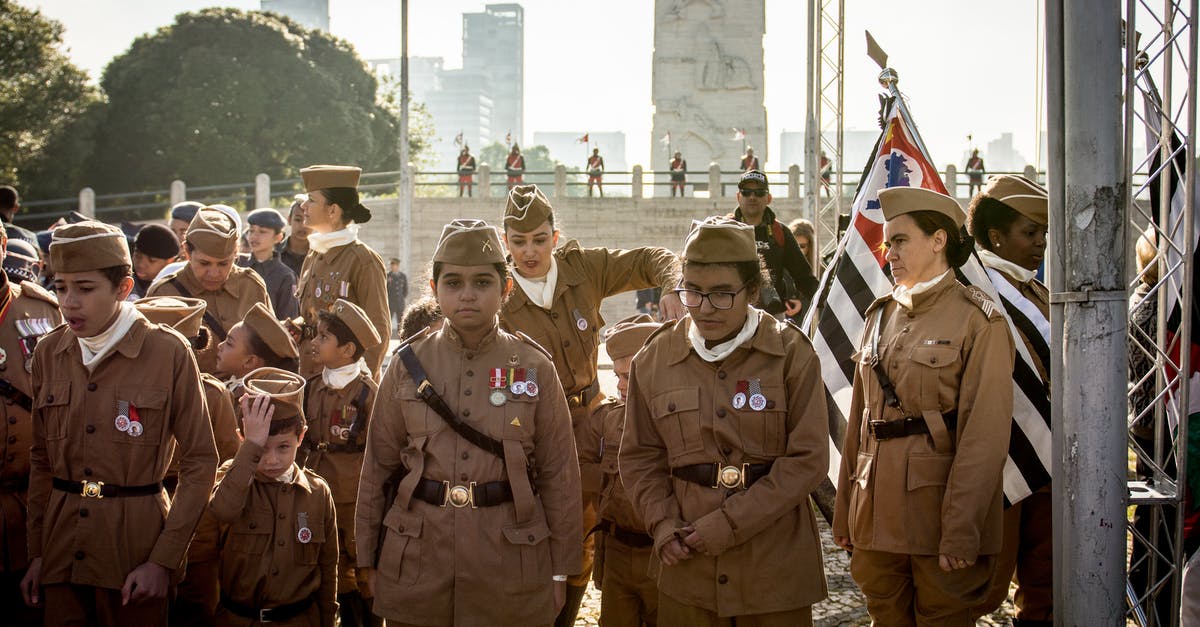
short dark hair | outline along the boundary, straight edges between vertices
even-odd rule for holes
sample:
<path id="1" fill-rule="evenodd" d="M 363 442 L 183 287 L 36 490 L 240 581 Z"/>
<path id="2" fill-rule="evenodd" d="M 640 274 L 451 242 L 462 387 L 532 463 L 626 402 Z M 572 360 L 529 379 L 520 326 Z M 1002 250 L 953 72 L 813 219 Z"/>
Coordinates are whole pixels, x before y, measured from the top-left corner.
<path id="1" fill-rule="evenodd" d="M 499 276 L 499 278 L 502 283 L 508 278 L 508 266 L 504 263 L 495 263 L 491 264 Z M 444 266 L 443 262 L 438 262 L 436 261 L 432 263 L 431 275 L 435 284 L 440 277 Z"/>
<path id="2" fill-rule="evenodd" d="M 129 265 L 120 265 L 116 266 L 108 267 L 99 270 L 114 287 L 120 286 L 121 281 L 132 276 L 132 267 Z"/>
<path id="3" fill-rule="evenodd" d="M 260 357 L 264 361 L 266 366 L 294 372 L 298 370 L 299 363 L 297 359 L 276 354 L 256 332 L 250 326 L 242 325 L 247 332 L 248 344 L 253 355 Z"/>
<path id="4" fill-rule="evenodd" d="M 406 308 L 401 318 L 400 327 L 400 335 L 402 340 L 406 339 L 425 329 L 444 316 L 435 298 L 426 295 Z"/>
<path id="5" fill-rule="evenodd" d="M 947 236 L 947 243 L 945 251 L 947 261 L 951 268 L 960 267 L 969 259 L 973 249 L 970 237 L 966 235 L 965 230 L 957 226 L 953 219 L 942 213 L 934 211 L 925 210 L 908 213 L 925 236 L 933 236 L 937 230 L 943 230 Z"/>
<path id="6" fill-rule="evenodd" d="M 969 203 L 967 216 L 967 229 L 981 248 L 992 251 L 992 243 L 987 233 L 991 228 L 1006 234 L 1019 216 L 1017 212 L 1006 204 L 992 197 L 977 194 Z"/>
<path id="7" fill-rule="evenodd" d="M 689 268 L 723 267 L 735 269 L 739 278 L 744 284 L 744 288 L 748 293 L 757 292 L 761 295 L 761 289 L 770 282 L 768 271 L 761 257 L 754 261 L 711 263 L 706 263 L 690 261 L 685 258 L 682 259 L 682 270 L 685 271 Z M 757 304 L 756 298 L 752 304 Z"/>
<path id="8" fill-rule="evenodd" d="M 348 343 L 353 344 L 354 350 L 353 358 L 357 360 L 365 354 L 365 350 L 361 345 L 351 330 L 343 321 L 330 311 L 326 310 L 322 310 L 318 312 L 318 323 L 324 323 L 329 331 L 335 338 L 339 347 L 343 346 Z"/>
<path id="9" fill-rule="evenodd" d="M 301 434 L 306 424 L 303 413 L 294 420 L 288 420 L 272 421 L 269 427 L 268 435 L 271 436 L 287 433 L 291 433 L 297 436 Z"/>
<path id="10" fill-rule="evenodd" d="M 19 195 L 17 191 L 14 187 L 8 185 L 0 186 L 0 209 L 5 211 L 13 209 L 17 207 L 19 203 Z"/>

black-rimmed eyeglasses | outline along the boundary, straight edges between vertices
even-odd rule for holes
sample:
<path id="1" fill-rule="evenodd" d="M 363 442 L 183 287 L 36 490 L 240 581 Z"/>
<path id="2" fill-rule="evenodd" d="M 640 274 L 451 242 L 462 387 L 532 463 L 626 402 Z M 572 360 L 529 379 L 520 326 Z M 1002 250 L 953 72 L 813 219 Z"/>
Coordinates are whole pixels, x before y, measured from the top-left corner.
<path id="1" fill-rule="evenodd" d="M 704 292 L 683 288 L 677 288 L 673 290 L 678 296 L 685 307 L 692 308 L 700 308 L 703 302 L 706 298 L 714 309 L 725 310 L 732 308 L 737 295 L 747 287 L 744 285 L 736 291 L 720 291 Z"/>

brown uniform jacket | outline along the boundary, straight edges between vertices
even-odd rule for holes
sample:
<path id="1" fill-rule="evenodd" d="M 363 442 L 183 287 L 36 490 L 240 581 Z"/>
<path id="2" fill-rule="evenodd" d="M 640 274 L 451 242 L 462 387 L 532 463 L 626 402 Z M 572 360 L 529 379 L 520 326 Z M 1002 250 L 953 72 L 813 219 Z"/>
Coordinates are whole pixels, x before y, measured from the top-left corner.
<path id="1" fill-rule="evenodd" d="M 299 296 L 300 314 L 306 323 L 316 325 L 318 311 L 328 310 L 338 298 L 343 298 L 361 307 L 369 318 L 383 342 L 365 353 L 364 358 L 374 377 L 378 379 L 390 336 L 390 314 L 387 301 L 386 270 L 382 259 L 376 251 L 359 240 L 321 253 L 311 250 L 304 260 L 297 287 Z M 321 369 L 312 363 L 310 350 L 311 340 L 305 340 L 300 347 L 300 374 L 307 377 L 318 373 Z"/>
<path id="2" fill-rule="evenodd" d="M 230 329 L 241 320 L 255 303 L 261 302 L 271 311 L 272 306 L 264 281 L 254 270 L 234 265 L 227 280 L 220 290 L 206 291 L 196 278 L 188 264 L 178 270 L 161 278 L 148 288 L 147 296 L 182 296 L 203 299 L 206 303 L 206 312 L 218 321 L 222 328 L 213 338 L 209 347 L 196 353 L 197 362 L 201 371 L 214 373 L 217 355 L 216 347 Z"/>
<path id="3" fill-rule="evenodd" d="M 1002 540 L 1002 471 L 1006 458 L 1013 404 L 1012 379 L 1014 348 L 1008 326 L 998 307 L 976 288 L 963 287 L 950 273 L 928 291 L 913 296 L 913 310 L 907 310 L 887 295 L 877 300 L 867 311 L 868 320 L 857 360 L 852 399 L 840 469 L 833 534 L 848 537 L 857 549 L 927 556 L 945 554 L 970 561 L 999 552 Z M 869 420 L 898 420 L 910 415 L 923 416 L 933 433 L 877 441 L 868 428 Z M 886 405 L 878 378 L 872 368 L 871 343 L 875 326 L 875 311 L 883 308 L 878 359 L 895 387 L 902 411 Z M 940 415 L 957 411 L 957 429 L 948 432 Z"/>
<path id="4" fill-rule="evenodd" d="M 26 510 L 32 438 L 31 414 L 9 398 L 0 396 L 0 509 L 0 572 L 20 571 L 27 567 Z M 17 285 L 4 281 L 0 289 L 11 289 L 12 293 L 8 311 L 0 323 L 0 378 L 25 396 L 33 397 L 32 378 L 24 366 L 32 360 L 32 354 L 25 356 L 20 339 L 30 330 L 40 331 L 58 326 L 62 320 L 55 297 L 36 284 L 25 282 Z M 22 328 L 28 321 L 35 321 L 36 329 Z"/>
<path id="5" fill-rule="evenodd" d="M 213 431 L 218 463 L 231 459 L 236 454 L 241 441 L 237 431 L 238 427 L 237 416 L 231 395 L 225 384 L 208 373 L 200 373 L 209 418 Z M 178 474 L 181 451 L 177 450 L 168 468 L 167 477 L 174 479 Z"/>
<path id="6" fill-rule="evenodd" d="M 631 502 L 619 476 L 618 457 L 625 416 L 625 403 L 615 398 L 608 398 L 594 409 L 588 421 L 590 436 L 586 441 L 577 442 L 581 465 L 597 464 L 603 476 L 600 491 L 599 516 L 631 531 L 646 532 L 646 526 L 640 514 Z"/>
<path id="7" fill-rule="evenodd" d="M 33 367 L 34 401 L 28 533 L 30 558 L 42 556 L 42 584 L 69 583 L 119 589 L 130 571 L 149 560 L 172 570 L 179 568 L 212 488 L 217 462 L 212 430 L 196 364 L 186 340 L 175 331 L 149 323 L 139 314 L 133 326 L 91 374 L 82 364 L 79 341 L 65 325 L 44 336 L 36 348 Z M 51 488 L 51 479 L 55 477 L 77 483 L 87 480 L 120 486 L 140 486 L 163 481 L 176 444 L 181 451 L 178 486 L 171 501 L 163 490 L 154 495 L 95 499 Z M 129 401 L 138 411 L 144 432 L 136 439 L 114 426 L 119 401 Z"/>
<path id="8" fill-rule="evenodd" d="M 244 441 L 236 456 L 219 469 L 217 483 L 206 515 L 216 523 L 220 549 L 220 584 L 222 593 L 238 603 L 255 608 L 269 608 L 302 601 L 315 594 L 321 627 L 333 627 L 338 605 L 336 601 L 338 545 L 334 504 L 328 485 L 317 475 L 294 464 L 292 482 L 264 481 L 255 477 L 255 470 L 264 448 Z M 223 624 L 255 626 L 259 623 L 217 610 Z M 308 530 L 308 542 L 301 541 L 304 528 Z M 310 625 L 309 620 L 297 620 L 297 624 Z"/>
<path id="9" fill-rule="evenodd" d="M 574 574 L 582 568 L 581 505 L 578 464 L 564 395 L 547 355 L 530 340 L 497 329 L 474 350 L 463 347 L 452 325 L 435 332 L 424 331 L 409 342 L 439 396 L 468 424 L 503 443 L 506 462 L 466 441 L 416 395 L 416 385 L 399 357 L 394 358 L 382 382 L 372 416 L 357 505 L 358 566 L 377 568 L 374 612 L 386 618 L 412 624 L 470 626 L 550 624 L 555 618 L 552 576 Z M 492 507 L 462 508 L 432 505 L 412 495 L 421 477 L 454 485 L 508 481 L 514 494 L 513 500 Z M 489 382 L 492 368 L 538 368 L 538 396 L 505 394 L 503 406 L 491 405 Z M 382 487 L 393 471 L 408 469 L 392 502 L 386 502 Z"/>
<path id="10" fill-rule="evenodd" d="M 632 363 L 619 460 L 621 480 L 655 540 L 656 552 L 678 530 L 692 523 L 710 551 L 673 566 L 661 568 L 659 591 L 684 604 L 700 607 L 724 617 L 786 611 L 808 606 L 826 597 L 821 548 L 808 496 L 827 475 L 829 450 L 828 419 L 818 360 L 807 338 L 794 326 L 779 322 L 761 310 L 750 310 L 760 321 L 755 335 L 721 363 L 707 363 L 695 353 L 688 338 L 690 316 L 664 326 L 649 339 Z M 772 462 L 769 473 L 747 489 L 725 490 L 670 477 L 670 468 L 716 462 L 722 466 Z M 732 402 L 741 381 L 748 381 L 757 378 L 767 402 L 764 411 L 753 411 L 748 403 L 739 411 Z"/>

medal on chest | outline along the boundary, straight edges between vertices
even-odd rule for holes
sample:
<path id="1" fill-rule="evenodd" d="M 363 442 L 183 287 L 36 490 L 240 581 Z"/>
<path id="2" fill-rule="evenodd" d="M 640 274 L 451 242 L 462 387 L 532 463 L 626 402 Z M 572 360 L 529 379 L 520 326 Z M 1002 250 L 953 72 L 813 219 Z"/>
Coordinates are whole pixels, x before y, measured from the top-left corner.
<path id="1" fill-rule="evenodd" d="M 511 383 L 509 388 L 513 395 L 518 396 L 525 394 L 527 386 L 525 378 L 526 376 L 526 369 L 522 368 L 512 368 L 510 371 L 510 375 Z"/>
<path id="2" fill-rule="evenodd" d="M 735 409 L 740 410 L 744 408 L 748 399 L 748 382 L 745 380 L 737 380 L 737 391 L 733 396 L 731 402 L 732 405 Z"/>
<path id="3" fill-rule="evenodd" d="M 144 431 L 137 409 L 130 401 L 118 401 L 118 410 L 116 418 L 114 420 L 114 427 L 119 431 L 127 434 L 132 437 L 140 437 Z"/>
<path id="4" fill-rule="evenodd" d="M 537 377 L 537 368 L 528 368 L 525 370 L 526 374 L 525 389 L 524 391 L 527 396 L 532 397 L 536 397 L 538 394 L 539 388 L 536 381 Z"/>
<path id="5" fill-rule="evenodd" d="M 43 335 L 53 329 L 53 326 L 48 318 L 27 318 L 14 321 L 18 334 L 18 342 L 24 358 L 24 367 L 27 373 L 32 373 L 32 363 L 34 350 L 39 339 Z M 4 365 L 8 359 L 6 353 L 0 353 L 4 356 L 0 358 L 0 365 Z"/>
<path id="6" fill-rule="evenodd" d="M 489 402 L 494 406 L 499 407 L 505 405 L 507 398 L 504 389 L 507 385 L 507 371 L 502 368 L 492 368 L 489 380 L 489 386 L 491 390 L 489 397 Z"/>
<path id="7" fill-rule="evenodd" d="M 580 332 L 585 331 L 589 328 L 588 322 L 577 308 L 572 310 L 572 314 L 575 320 L 576 325 Z"/>
<path id="8" fill-rule="evenodd" d="M 308 527 L 307 512 L 297 512 L 297 519 L 298 527 L 297 536 L 297 540 L 303 544 L 307 544 L 311 542 L 312 538 L 312 530 Z"/>
<path id="9" fill-rule="evenodd" d="M 755 411 L 761 411 L 765 409 L 767 405 L 767 398 L 762 394 L 760 378 L 751 378 L 749 381 L 749 398 L 748 403 L 751 409 Z"/>

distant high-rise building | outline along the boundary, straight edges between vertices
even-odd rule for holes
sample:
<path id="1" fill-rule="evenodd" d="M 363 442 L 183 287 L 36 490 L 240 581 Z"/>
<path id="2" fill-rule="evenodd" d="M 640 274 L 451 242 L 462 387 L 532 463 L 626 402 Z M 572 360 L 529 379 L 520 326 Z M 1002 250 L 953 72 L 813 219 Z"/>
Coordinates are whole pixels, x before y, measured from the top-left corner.
<path id="1" fill-rule="evenodd" d="M 260 10 L 277 13 L 288 17 L 307 28 L 329 31 L 329 13 L 328 0 L 261 0 Z"/>
<path id="2" fill-rule="evenodd" d="M 515 4 L 487 4 L 483 12 L 463 14 L 463 70 L 479 72 L 491 78 L 492 119 L 491 126 L 498 140 L 510 131 L 513 138 L 519 142 L 524 140 L 523 130 L 524 60 L 523 31 L 524 21 L 522 5 Z"/>
<path id="3" fill-rule="evenodd" d="M 460 149 L 455 143 L 456 136 L 462 132 L 463 140 L 477 153 L 485 145 L 503 138 L 503 131 L 497 132 L 492 125 L 494 114 L 494 103 L 491 97 L 492 85 L 490 77 L 481 72 L 464 69 L 442 71 L 440 75 L 440 88 L 427 96 L 426 104 L 434 123 L 435 135 L 433 145 L 438 168 L 450 169 Z"/>

